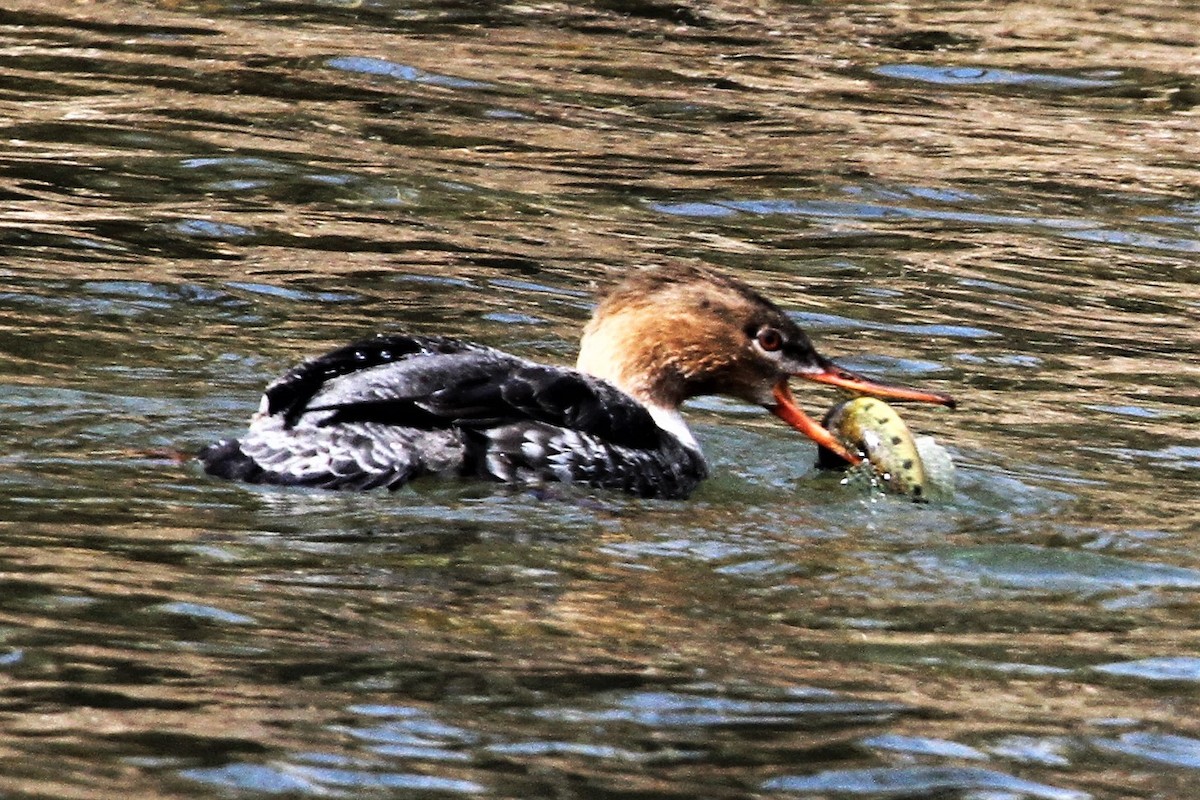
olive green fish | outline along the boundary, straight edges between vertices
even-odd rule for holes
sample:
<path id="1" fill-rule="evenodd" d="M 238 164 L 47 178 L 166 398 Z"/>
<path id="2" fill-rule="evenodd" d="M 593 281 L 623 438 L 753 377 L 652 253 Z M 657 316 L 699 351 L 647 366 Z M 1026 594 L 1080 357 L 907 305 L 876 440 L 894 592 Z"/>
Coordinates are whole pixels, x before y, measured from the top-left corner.
<path id="1" fill-rule="evenodd" d="M 888 492 L 905 495 L 919 502 L 927 500 L 931 489 L 922 455 L 907 425 L 895 410 L 884 401 L 869 397 L 858 397 L 838 404 L 826 415 L 823 424 L 853 452 L 860 453 L 869 464 L 877 479 Z M 846 468 L 846 462 L 830 450 L 821 449 L 818 464 L 827 468 Z"/>

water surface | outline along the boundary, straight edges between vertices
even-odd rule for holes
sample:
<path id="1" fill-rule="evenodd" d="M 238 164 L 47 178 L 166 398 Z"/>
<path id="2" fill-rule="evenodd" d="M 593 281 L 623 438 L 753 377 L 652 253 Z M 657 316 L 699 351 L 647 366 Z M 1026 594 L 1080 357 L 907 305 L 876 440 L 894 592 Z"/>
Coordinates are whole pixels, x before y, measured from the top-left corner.
<path id="1" fill-rule="evenodd" d="M 1200 784 L 1199 546 L 1200 416 L 1196 12 L 1180 3 L 963 5 L 590 3 L 18 3 L 0 13 L 0 463 L 0 793 L 13 797 L 870 797 L 1107 798 L 1192 796 Z M 715 475 L 687 504 L 564 489 L 538 492 L 442 482 L 355 496 L 243 487 L 208 479 L 180 455 L 241 429 L 266 381 L 301 358 L 378 330 L 451 333 L 566 364 L 597 287 L 644 263 L 718 266 L 763 288 L 849 368 L 955 394 L 961 410 L 906 408 L 909 424 L 949 446 L 959 466 L 955 499 L 924 508 L 855 492 L 812 469 L 812 447 L 759 411 L 711 399 L 688 409 Z M 838 398 L 813 389 L 801 401 L 816 414 Z"/>

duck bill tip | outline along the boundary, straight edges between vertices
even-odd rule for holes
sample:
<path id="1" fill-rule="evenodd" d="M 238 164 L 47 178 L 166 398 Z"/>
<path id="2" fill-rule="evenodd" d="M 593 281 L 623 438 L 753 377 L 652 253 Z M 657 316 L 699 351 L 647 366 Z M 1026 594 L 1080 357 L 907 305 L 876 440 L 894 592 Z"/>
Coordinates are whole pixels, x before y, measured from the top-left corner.
<path id="1" fill-rule="evenodd" d="M 833 434 L 799 408 L 786 380 L 776 384 L 773 390 L 775 404 L 768 409 L 787 424 L 812 440 L 820 446 L 833 452 L 852 465 L 861 464 L 861 458 L 847 449 Z"/>
<path id="2" fill-rule="evenodd" d="M 951 396 L 941 393 L 891 385 L 874 381 L 838 366 L 830 362 L 826 362 L 817 370 L 794 373 L 796 377 L 836 387 L 858 394 L 893 400 L 932 403 L 953 409 L 957 407 L 957 401 Z"/>

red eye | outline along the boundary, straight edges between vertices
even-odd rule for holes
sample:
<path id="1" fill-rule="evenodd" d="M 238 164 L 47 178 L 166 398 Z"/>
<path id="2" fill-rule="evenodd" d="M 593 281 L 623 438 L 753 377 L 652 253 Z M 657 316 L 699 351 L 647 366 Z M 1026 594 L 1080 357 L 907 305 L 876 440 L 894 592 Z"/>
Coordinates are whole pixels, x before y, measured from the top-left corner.
<path id="1" fill-rule="evenodd" d="M 757 333 L 757 341 L 759 345 L 764 351 L 771 352 L 778 351 L 783 345 L 783 338 L 779 331 L 773 328 L 768 327 L 764 327 Z"/>

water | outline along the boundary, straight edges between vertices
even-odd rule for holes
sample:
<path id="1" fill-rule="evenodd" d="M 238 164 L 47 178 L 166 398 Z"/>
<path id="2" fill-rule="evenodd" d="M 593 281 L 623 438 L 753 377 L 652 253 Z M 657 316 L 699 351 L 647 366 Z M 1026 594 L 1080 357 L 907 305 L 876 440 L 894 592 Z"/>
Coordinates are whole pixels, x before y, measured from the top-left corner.
<path id="1" fill-rule="evenodd" d="M 1193 796 L 1200 785 L 1199 509 L 1194 500 L 1200 457 L 1196 34 L 1200 13 L 1183 3 L 1139 2 L 1102 12 L 1086 4 L 763 4 L 175 3 L 17 3 L 0 14 L 0 746 L 0 793 L 7 797 L 833 797 L 1104 798 Z M 962 409 L 905 408 L 907 422 L 950 448 L 959 468 L 955 500 L 926 508 L 858 494 L 811 470 L 812 447 L 759 411 L 709 399 L 688 410 L 715 474 L 689 503 L 431 482 L 393 493 L 348 496 L 247 488 L 211 480 L 176 455 L 241 429 L 266 381 L 301 358 L 379 329 L 455 333 L 549 361 L 569 362 L 595 287 L 642 263 L 705 263 L 743 276 L 773 296 L 847 367 L 955 394 Z M 810 390 L 800 400 L 817 414 L 837 397 Z"/>

